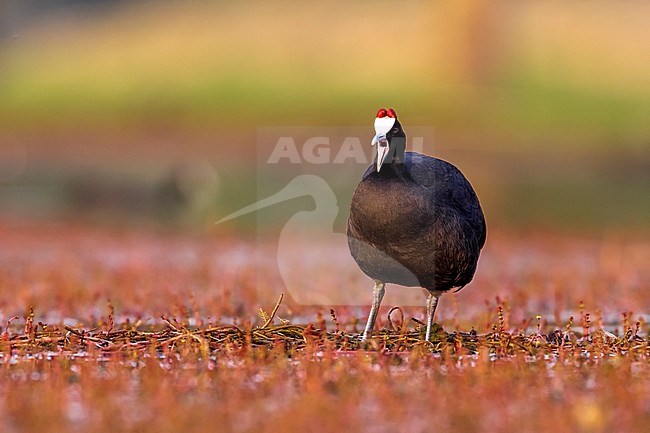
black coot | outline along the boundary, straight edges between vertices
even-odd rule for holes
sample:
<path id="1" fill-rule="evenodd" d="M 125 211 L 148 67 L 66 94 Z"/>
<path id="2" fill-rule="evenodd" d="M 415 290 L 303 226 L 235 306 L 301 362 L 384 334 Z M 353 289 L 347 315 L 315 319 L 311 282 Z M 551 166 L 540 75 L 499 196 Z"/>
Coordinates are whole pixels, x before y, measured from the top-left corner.
<path id="1" fill-rule="evenodd" d="M 354 193 L 347 228 L 348 242 L 351 254 L 363 272 L 375 281 L 372 306 L 363 335 L 365 341 L 371 334 L 384 292 L 386 283 L 422 287 L 428 290 L 426 340 L 430 339 L 435 309 L 440 295 L 456 287 L 461 288 L 473 279 L 480 252 L 486 240 L 486 225 L 478 199 L 471 185 L 455 166 L 445 161 L 414 152 L 405 152 L 406 136 L 394 110 L 379 109 L 375 121 L 375 136 L 371 142 L 377 147 L 377 158 L 364 174 Z"/>

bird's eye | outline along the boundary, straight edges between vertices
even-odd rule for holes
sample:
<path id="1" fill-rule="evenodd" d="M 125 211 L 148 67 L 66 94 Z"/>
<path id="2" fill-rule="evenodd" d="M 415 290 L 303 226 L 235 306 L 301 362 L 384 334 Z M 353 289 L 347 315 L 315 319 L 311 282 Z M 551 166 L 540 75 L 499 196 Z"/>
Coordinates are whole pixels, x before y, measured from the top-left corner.
<path id="1" fill-rule="evenodd" d="M 397 133 L 399 130 L 396 126 L 392 131 L 393 133 Z"/>

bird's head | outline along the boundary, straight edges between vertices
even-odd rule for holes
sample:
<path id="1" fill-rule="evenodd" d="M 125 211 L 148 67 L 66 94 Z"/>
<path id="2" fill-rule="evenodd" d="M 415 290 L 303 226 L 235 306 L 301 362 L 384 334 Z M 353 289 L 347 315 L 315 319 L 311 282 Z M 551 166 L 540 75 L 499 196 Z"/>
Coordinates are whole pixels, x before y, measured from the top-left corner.
<path id="1" fill-rule="evenodd" d="M 381 107 L 377 113 L 374 124 L 376 134 L 372 140 L 372 145 L 377 147 L 377 171 L 380 171 L 382 165 L 386 162 L 392 162 L 393 158 L 396 158 L 403 162 L 405 149 L 406 136 L 398 119 L 395 110 L 391 108 L 387 110 Z"/>

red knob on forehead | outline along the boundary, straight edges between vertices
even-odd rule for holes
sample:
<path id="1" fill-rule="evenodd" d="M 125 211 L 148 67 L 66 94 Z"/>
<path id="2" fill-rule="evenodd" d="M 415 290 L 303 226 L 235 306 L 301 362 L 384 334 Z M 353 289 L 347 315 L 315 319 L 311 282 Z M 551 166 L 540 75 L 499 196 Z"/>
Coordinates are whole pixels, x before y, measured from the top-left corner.
<path id="1" fill-rule="evenodd" d="M 382 108 L 378 110 L 376 117 L 378 118 L 382 118 L 387 116 L 387 110 L 383 108 Z"/>
<path id="2" fill-rule="evenodd" d="M 387 112 L 387 116 L 392 118 L 396 118 L 397 117 L 396 113 L 394 109 L 390 108 Z"/>

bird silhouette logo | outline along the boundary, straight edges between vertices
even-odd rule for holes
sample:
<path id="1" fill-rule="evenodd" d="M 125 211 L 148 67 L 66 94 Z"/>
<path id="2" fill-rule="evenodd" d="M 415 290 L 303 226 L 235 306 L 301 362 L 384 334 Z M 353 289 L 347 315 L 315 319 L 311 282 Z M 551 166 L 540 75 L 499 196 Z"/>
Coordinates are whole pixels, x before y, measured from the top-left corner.
<path id="1" fill-rule="evenodd" d="M 278 269 L 288 294 L 292 300 L 301 305 L 368 305 L 368 299 L 362 290 L 350 290 L 349 283 L 359 272 L 348 251 L 346 234 L 334 232 L 334 223 L 339 211 L 338 200 L 330 185 L 320 176 L 309 174 L 297 176 L 279 191 L 220 219 L 216 224 L 220 224 L 271 206 L 279 205 L 295 198 L 309 196 L 314 200 L 315 207 L 311 210 L 299 211 L 292 215 L 282 228 L 278 239 L 277 256 Z M 409 293 L 402 293 L 399 300 L 402 305 L 416 305 L 417 294 Z M 383 254 L 385 260 L 393 260 L 378 250 L 376 254 Z M 393 266 L 402 266 L 396 262 Z M 403 272 L 409 272 L 405 267 Z"/>

